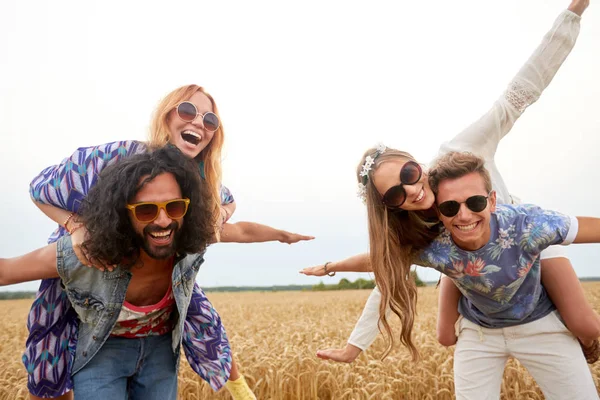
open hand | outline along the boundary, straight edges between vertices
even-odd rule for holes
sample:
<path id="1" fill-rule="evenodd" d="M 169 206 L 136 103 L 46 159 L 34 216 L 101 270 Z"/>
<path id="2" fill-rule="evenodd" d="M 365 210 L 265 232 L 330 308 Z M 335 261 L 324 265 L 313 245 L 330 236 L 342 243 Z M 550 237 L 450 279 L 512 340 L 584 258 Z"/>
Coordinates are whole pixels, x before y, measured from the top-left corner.
<path id="1" fill-rule="evenodd" d="M 316 237 L 303 235 L 287 232 L 284 231 L 281 239 L 279 239 L 279 242 L 284 243 L 291 244 L 296 243 L 300 241 L 305 241 L 312 240 Z"/>
<path id="2" fill-rule="evenodd" d="M 309 276 L 326 276 L 325 271 L 324 264 L 320 264 L 320 265 L 305 268 L 299 271 L 302 274 Z"/>
<path id="3" fill-rule="evenodd" d="M 332 349 L 318 350 L 316 356 L 324 360 L 329 360 L 337 362 L 351 363 L 359 356 L 362 351 L 361 349 L 357 347 L 348 343 L 344 349 Z"/>

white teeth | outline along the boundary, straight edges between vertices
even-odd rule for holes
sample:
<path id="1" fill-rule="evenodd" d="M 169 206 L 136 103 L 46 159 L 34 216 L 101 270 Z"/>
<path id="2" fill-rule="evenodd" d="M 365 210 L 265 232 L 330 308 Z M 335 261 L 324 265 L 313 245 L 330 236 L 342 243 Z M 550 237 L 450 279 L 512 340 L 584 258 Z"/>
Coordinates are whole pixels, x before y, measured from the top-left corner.
<path id="1" fill-rule="evenodd" d="M 473 224 L 465 225 L 456 225 L 456 227 L 460 230 L 465 231 L 469 231 L 473 229 L 477 226 L 477 223 L 471 223 Z"/>
<path id="2" fill-rule="evenodd" d="M 186 130 L 181 133 L 183 134 L 188 134 L 198 138 L 198 139 L 202 139 L 202 136 L 199 134 L 193 131 L 189 130 Z"/>
<path id="3" fill-rule="evenodd" d="M 166 237 L 170 235 L 171 234 L 171 230 L 167 230 L 169 231 L 155 232 L 150 233 L 151 236 L 156 237 Z"/>
<path id="4" fill-rule="evenodd" d="M 414 201 L 417 202 L 421 200 L 424 196 L 425 195 L 425 191 L 422 189 L 418 196 Z"/>

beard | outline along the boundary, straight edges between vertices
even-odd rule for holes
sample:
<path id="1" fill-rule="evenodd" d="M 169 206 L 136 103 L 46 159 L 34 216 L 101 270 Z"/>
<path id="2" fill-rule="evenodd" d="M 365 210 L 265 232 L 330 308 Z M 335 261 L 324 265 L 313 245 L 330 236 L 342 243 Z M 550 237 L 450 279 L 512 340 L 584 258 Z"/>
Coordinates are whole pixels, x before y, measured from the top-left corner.
<path id="1" fill-rule="evenodd" d="M 179 238 L 181 234 L 178 223 L 174 221 L 166 227 L 162 227 L 152 224 L 148 225 L 143 229 L 142 234 L 136 234 L 136 244 L 146 252 L 151 258 L 159 260 L 167 259 L 175 255 Z M 173 239 L 170 243 L 162 246 L 158 246 L 150 242 L 148 238 L 151 232 L 164 231 L 165 230 L 171 230 L 171 236 Z"/>

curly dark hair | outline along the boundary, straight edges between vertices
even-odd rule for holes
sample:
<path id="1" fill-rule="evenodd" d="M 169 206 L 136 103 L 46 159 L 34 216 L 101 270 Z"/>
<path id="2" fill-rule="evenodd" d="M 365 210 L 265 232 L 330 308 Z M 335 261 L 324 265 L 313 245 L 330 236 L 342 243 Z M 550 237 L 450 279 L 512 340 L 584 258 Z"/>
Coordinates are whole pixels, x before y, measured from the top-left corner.
<path id="1" fill-rule="evenodd" d="M 202 181 L 197 163 L 187 158 L 175 146 L 166 146 L 153 151 L 128 157 L 106 168 L 99 174 L 98 181 L 92 188 L 80 209 L 79 220 L 86 226 L 88 234 L 82 246 L 90 258 L 101 260 L 109 265 L 132 266 L 137 260 L 140 253 L 140 245 L 138 236 L 131 223 L 126 205 L 130 202 L 145 183 L 164 173 L 172 173 L 181 189 L 182 197 L 190 199 L 190 204 L 177 237 L 175 251 L 180 254 L 191 253 L 203 253 L 215 234 L 215 227 L 212 215 L 214 201 L 207 185 Z M 140 184 L 140 180 L 145 176 L 149 177 Z"/>

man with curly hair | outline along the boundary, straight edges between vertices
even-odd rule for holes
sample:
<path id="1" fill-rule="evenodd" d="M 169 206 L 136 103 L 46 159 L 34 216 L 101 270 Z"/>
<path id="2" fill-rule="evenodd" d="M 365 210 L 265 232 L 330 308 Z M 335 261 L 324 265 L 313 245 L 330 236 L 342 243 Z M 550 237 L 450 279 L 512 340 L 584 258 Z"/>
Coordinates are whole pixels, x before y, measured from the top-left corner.
<path id="1" fill-rule="evenodd" d="M 214 341 L 182 337 L 184 323 L 197 273 L 207 246 L 215 237 L 215 227 L 211 212 L 214 208 L 213 200 L 201 179 L 197 167 L 174 148 L 163 148 L 153 152 L 135 155 L 105 169 L 81 208 L 77 221 L 87 227 L 88 235 L 81 248 L 90 258 L 115 267 L 102 270 L 83 266 L 76 256 L 69 235 L 52 244 L 20 257 L 0 260 L 0 285 L 39 279 L 60 277 L 68 297 L 80 321 L 75 357 L 72 368 L 75 392 L 78 399 L 130 398 L 135 399 L 177 399 L 177 373 L 181 345 L 205 346 L 209 353 L 215 354 L 214 363 L 230 362 L 231 354 L 226 334 L 214 309 L 208 310 L 214 317 L 197 338 L 220 338 Z"/>

